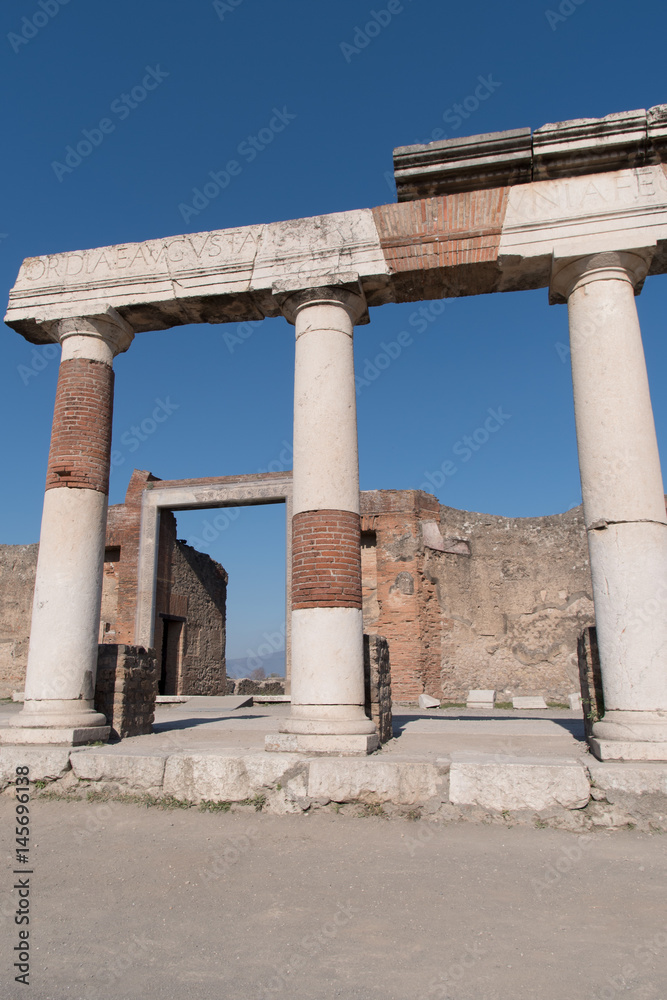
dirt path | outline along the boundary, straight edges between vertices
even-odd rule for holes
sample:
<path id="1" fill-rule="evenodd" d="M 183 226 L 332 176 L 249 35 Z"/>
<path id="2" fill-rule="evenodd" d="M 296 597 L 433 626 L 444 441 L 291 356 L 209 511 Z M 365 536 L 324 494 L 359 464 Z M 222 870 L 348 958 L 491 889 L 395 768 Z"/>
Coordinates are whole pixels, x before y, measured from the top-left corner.
<path id="1" fill-rule="evenodd" d="M 0 799 L 0 825 L 6 865 L 0 895 L 2 934 L 1 997 L 40 1000 L 233 1000 L 358 998 L 364 1000 L 454 998 L 458 1000 L 606 1000 L 627 995 L 635 1000 L 663 1000 L 667 994 L 667 842 L 664 837 L 621 832 L 580 837 L 554 830 L 467 825 L 433 826 L 427 823 L 331 815 L 274 817 L 248 812 L 205 814 L 195 809 L 168 811 L 118 803 L 51 802 L 37 799 L 32 802 L 31 967 L 29 988 L 14 982 L 11 966 L 19 928 L 12 922 L 19 892 L 12 892 L 13 799 Z"/>

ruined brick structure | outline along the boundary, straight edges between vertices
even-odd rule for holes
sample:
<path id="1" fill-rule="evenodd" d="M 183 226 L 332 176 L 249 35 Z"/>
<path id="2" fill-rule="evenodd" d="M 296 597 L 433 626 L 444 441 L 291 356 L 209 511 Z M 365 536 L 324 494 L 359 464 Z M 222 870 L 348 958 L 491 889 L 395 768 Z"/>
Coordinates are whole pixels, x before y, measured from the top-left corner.
<path id="1" fill-rule="evenodd" d="M 225 656 L 225 612 L 227 575 L 221 565 L 176 538 L 176 519 L 170 511 L 164 511 L 161 517 L 157 569 L 155 635 L 154 646 L 160 659 L 161 693 L 210 695 L 224 694 L 226 689 Z M 142 491 L 158 480 L 152 474 L 135 469 L 129 484 L 124 504 L 109 507 L 100 642 L 134 644 L 137 598 L 137 577 Z"/>
<path id="2" fill-rule="evenodd" d="M 123 644 L 105 644 L 99 646 L 95 695 L 95 708 L 105 716 L 111 728 L 111 736 L 116 739 L 151 733 L 159 678 L 159 660 L 153 653 L 142 648 Z"/>
<path id="3" fill-rule="evenodd" d="M 28 651 L 32 602 L 38 551 L 38 544 L 25 545 L 0 545 L 0 697 L 9 697 L 14 690 L 23 690 Z"/>
<path id="4" fill-rule="evenodd" d="M 470 688 L 494 689 L 508 698 L 516 694 L 540 694 L 562 702 L 570 692 L 578 691 L 577 638 L 583 627 L 594 622 L 589 563 L 581 507 L 560 515 L 535 518 L 510 518 L 466 512 L 440 505 L 434 496 L 418 491 L 371 491 L 362 493 L 362 556 L 364 628 L 388 637 L 390 650 L 393 699 L 413 701 L 423 692 L 448 701 L 464 701 Z"/>
<path id="5" fill-rule="evenodd" d="M 218 695 L 226 692 L 225 651 L 227 573 L 218 563 L 176 538 L 176 518 L 166 510 L 161 516 L 156 596 L 155 642 L 161 691 L 167 694 Z M 137 597 L 137 564 L 139 548 L 142 491 L 157 479 L 148 472 L 135 470 L 131 478 L 124 503 L 109 507 L 108 511 L 99 641 L 104 644 L 134 644 Z M 38 545 L 25 546 L 0 546 L 0 608 L 3 612 L 0 636 L 0 696 L 7 697 L 24 684 Z"/>
<path id="6" fill-rule="evenodd" d="M 361 561 L 364 631 L 387 637 L 390 652 L 392 696 L 396 701 L 415 701 L 423 691 L 446 701 L 465 701 L 469 689 L 495 689 L 501 701 L 517 695 L 540 694 L 553 701 L 566 701 L 568 694 L 579 690 L 577 636 L 594 622 L 588 554 L 581 507 L 558 515 L 530 518 L 512 518 L 461 511 L 440 504 L 434 496 L 420 491 L 377 490 L 361 492 L 361 537 L 356 530 L 355 518 L 340 512 L 299 514 L 299 540 L 294 549 L 292 596 L 295 606 L 308 608 L 322 598 L 322 587 L 334 606 L 358 606 L 355 566 Z M 164 693 L 219 694 L 227 690 L 224 666 L 226 573 L 217 563 L 176 538 L 176 519 L 168 509 L 161 510 L 156 585 L 155 644 Z M 164 482 L 147 472 L 134 470 L 124 503 L 108 509 L 100 643 L 135 645 L 141 505 L 144 489 L 162 490 L 203 480 Z M 5 696 L 23 687 L 37 546 L 0 546 L 0 605 L 3 627 L 0 637 L 0 692 Z M 335 546 L 340 553 L 336 574 L 323 577 Z"/>
<path id="7" fill-rule="evenodd" d="M 362 571 L 364 631 L 377 633 L 388 638 L 390 652 L 392 695 L 395 700 L 415 700 L 423 690 L 438 691 L 440 678 L 440 610 L 434 585 L 424 574 L 425 553 L 420 528 L 423 520 L 437 520 L 439 508 L 436 498 L 420 491 L 364 491 L 361 495 L 362 531 Z"/>

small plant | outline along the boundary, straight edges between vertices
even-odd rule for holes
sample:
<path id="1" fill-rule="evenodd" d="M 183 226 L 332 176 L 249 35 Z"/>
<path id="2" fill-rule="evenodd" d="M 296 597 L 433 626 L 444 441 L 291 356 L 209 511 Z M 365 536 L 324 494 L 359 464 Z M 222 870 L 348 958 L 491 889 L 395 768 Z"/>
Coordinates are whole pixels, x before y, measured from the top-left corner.
<path id="1" fill-rule="evenodd" d="M 383 805 L 380 803 L 366 803 L 363 804 L 359 813 L 359 816 L 364 817 L 376 816 L 385 817 L 386 815 Z"/>
<path id="2" fill-rule="evenodd" d="M 421 811 L 418 809 L 412 809 L 407 812 L 406 817 L 409 821 L 417 822 L 421 819 Z"/>
<path id="3" fill-rule="evenodd" d="M 90 802 L 96 802 L 115 801 L 120 803 L 142 805 L 148 808 L 155 807 L 162 809 L 189 809 L 194 804 L 184 800 L 180 800 L 173 796 L 159 797 L 148 793 L 138 794 L 116 791 L 105 788 L 96 788 L 89 790 L 86 794 L 86 800 Z"/>
<path id="4" fill-rule="evenodd" d="M 513 702 L 502 702 L 496 701 L 495 706 L 496 709 L 509 710 L 513 709 Z"/>
<path id="5" fill-rule="evenodd" d="M 239 802 L 240 805 L 253 806 L 256 812 L 261 812 L 267 800 L 266 795 L 262 793 L 257 793 L 254 797 L 245 799 Z"/>
<path id="6" fill-rule="evenodd" d="M 41 790 L 45 788 L 47 783 L 45 780 L 40 779 L 33 781 L 33 785 L 35 789 Z"/>
<path id="7" fill-rule="evenodd" d="M 336 802 L 332 802 L 331 804 L 333 809 L 336 814 L 340 813 L 341 809 L 341 804 Z"/>
<path id="8" fill-rule="evenodd" d="M 542 818 L 538 817 L 535 821 L 535 827 L 539 829 L 545 829 L 549 826 L 548 825 Z"/>
<path id="9" fill-rule="evenodd" d="M 225 801 L 204 800 L 199 805 L 199 812 L 229 812 L 231 808 L 231 802 Z"/>

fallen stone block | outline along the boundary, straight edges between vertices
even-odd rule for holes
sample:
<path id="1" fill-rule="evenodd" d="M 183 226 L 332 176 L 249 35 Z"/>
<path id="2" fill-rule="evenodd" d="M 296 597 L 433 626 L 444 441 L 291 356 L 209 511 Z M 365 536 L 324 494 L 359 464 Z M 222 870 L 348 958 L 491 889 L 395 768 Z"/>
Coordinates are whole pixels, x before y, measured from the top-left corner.
<path id="1" fill-rule="evenodd" d="M 440 708 L 440 700 L 424 693 L 419 696 L 418 705 L 419 703 L 419 708 L 423 709 Z"/>
<path id="2" fill-rule="evenodd" d="M 496 694 L 495 690 L 486 690 L 477 689 L 469 691 L 466 704 L 468 709 L 491 709 L 495 706 Z"/>
<path id="3" fill-rule="evenodd" d="M 371 803 L 388 802 L 407 805 L 420 804 L 440 793 L 446 780 L 446 768 L 427 763 L 397 762 L 377 760 L 329 759 L 310 760 L 309 767 L 308 796 L 313 799 L 329 799 L 336 802 L 358 801 Z"/>
<path id="4" fill-rule="evenodd" d="M 513 708 L 516 709 L 527 710 L 546 709 L 547 707 L 545 700 L 542 696 L 515 696 L 513 699 Z"/>
<path id="5" fill-rule="evenodd" d="M 558 806 L 567 809 L 581 809 L 589 802 L 590 786 L 585 767 L 576 760 L 551 758 L 500 757 L 493 755 L 453 753 L 451 757 L 449 799 L 453 805 L 475 805 L 495 811 L 528 809 L 540 811 Z"/>
<path id="6" fill-rule="evenodd" d="M 580 711 L 582 710 L 582 699 L 580 693 L 573 693 L 568 695 L 569 706 L 571 710 Z"/>

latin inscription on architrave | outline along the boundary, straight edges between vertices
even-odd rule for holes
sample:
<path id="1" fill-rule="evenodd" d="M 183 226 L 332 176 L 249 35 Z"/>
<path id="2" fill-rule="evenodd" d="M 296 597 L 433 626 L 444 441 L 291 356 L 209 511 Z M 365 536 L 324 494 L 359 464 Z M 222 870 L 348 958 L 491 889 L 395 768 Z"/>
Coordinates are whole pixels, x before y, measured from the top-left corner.
<path id="1" fill-rule="evenodd" d="M 239 269 L 252 263 L 263 226 L 258 226 L 181 236 L 135 244 L 131 244 L 31 258 L 24 261 L 17 284 L 27 281 L 43 284 L 73 284 L 90 279 L 118 278 L 122 276 L 139 277 L 160 273 L 176 274 L 184 271 L 190 273 L 200 267 L 208 272 L 217 265 Z"/>

